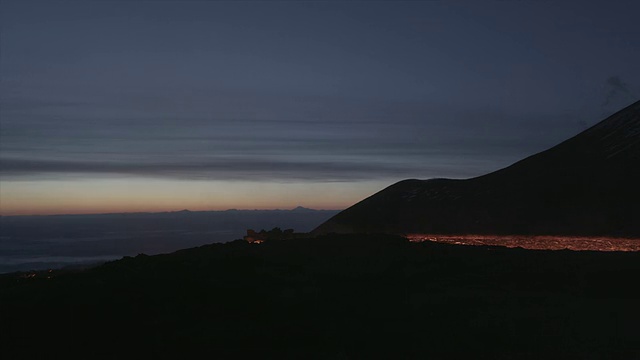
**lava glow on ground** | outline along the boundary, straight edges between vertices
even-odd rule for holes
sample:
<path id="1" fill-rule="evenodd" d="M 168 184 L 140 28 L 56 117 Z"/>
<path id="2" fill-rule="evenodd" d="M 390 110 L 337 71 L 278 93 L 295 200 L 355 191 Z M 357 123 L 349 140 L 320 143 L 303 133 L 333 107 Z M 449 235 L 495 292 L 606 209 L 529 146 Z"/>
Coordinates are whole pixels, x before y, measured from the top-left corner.
<path id="1" fill-rule="evenodd" d="M 412 242 L 432 241 L 451 244 L 470 245 L 478 245 L 501 246 L 514 248 L 519 247 L 527 249 L 542 250 L 566 250 L 564 249 L 579 251 L 640 251 L 640 239 L 601 237 L 579 237 L 555 236 L 493 235 L 460 235 L 410 234 L 406 236 Z"/>

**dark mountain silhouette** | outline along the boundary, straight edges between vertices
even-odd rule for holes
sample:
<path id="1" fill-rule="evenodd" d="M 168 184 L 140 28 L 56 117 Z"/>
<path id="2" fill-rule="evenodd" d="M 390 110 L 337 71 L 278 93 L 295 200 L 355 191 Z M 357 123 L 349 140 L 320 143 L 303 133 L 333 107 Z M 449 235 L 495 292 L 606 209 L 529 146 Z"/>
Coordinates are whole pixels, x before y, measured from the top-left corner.
<path id="1" fill-rule="evenodd" d="M 401 181 L 373 195 L 338 214 L 314 230 L 315 234 L 330 233 L 379 232 L 401 234 L 411 233 L 474 234 L 527 234 L 640 236 L 640 101 L 614 114 L 592 127 L 552 148 L 529 157 L 503 169 L 478 177 L 464 180 L 442 179 Z"/>
<path id="2" fill-rule="evenodd" d="M 315 238 L 271 241 L 257 245 L 241 241 L 207 245 L 164 255 L 127 257 L 89 270 L 70 269 L 0 275 L 0 353 L 3 359 L 145 359 L 201 358 L 204 353 L 215 359 L 574 359 L 639 359 L 638 329 L 640 295 L 628 281 L 640 273 L 640 252 L 536 251 L 499 247 L 465 246 L 428 242 L 414 243 L 395 235 L 334 234 Z"/>

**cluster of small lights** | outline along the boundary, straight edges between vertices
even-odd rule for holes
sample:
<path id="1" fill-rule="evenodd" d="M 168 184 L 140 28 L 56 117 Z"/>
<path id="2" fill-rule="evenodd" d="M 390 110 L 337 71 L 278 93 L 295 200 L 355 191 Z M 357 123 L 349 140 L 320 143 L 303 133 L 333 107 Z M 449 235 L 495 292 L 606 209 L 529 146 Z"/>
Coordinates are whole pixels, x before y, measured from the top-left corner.
<path id="1" fill-rule="evenodd" d="M 619 238 L 607 237 L 580 237 L 558 236 L 535 236 L 513 235 L 457 235 L 423 234 L 410 234 L 406 236 L 410 241 L 415 242 L 431 241 L 451 244 L 487 246 L 500 246 L 513 248 L 518 247 L 527 249 L 542 250 L 560 250 L 589 251 L 640 251 L 640 239 Z"/>
<path id="2" fill-rule="evenodd" d="M 53 277 L 53 271 L 54 270 L 50 269 L 45 272 L 44 271 L 40 272 L 30 272 L 20 275 L 20 278 L 25 279 L 44 278 L 48 279 L 52 279 Z"/>

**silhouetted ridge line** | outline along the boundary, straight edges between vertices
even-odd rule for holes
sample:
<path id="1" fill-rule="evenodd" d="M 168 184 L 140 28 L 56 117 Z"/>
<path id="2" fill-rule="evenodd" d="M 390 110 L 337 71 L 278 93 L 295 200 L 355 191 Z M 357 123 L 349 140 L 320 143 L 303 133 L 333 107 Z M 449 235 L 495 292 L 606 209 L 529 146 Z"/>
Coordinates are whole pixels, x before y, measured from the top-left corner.
<path id="1" fill-rule="evenodd" d="M 547 150 L 526 158 L 500 170 L 479 177 L 463 180 L 441 179 L 400 181 L 341 212 L 314 230 L 315 234 L 329 233 L 380 232 L 399 234 L 424 233 L 458 234 L 465 233 L 488 234 L 533 234 L 594 236 L 598 235 L 640 237 L 640 100 L 577 135 Z"/>

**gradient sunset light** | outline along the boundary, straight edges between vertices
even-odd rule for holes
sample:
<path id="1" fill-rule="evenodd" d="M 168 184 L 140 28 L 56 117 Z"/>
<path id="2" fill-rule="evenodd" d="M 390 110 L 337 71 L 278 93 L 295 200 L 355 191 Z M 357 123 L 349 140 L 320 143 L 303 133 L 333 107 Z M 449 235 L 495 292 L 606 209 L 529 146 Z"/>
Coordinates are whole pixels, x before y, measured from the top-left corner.
<path id="1" fill-rule="evenodd" d="M 46 1 L 1 1 L 0 104 L 0 215 L 199 210 L 290 208 L 343 209 L 397 181 L 409 178 L 468 178 L 491 172 L 562 141 L 636 99 L 640 75 L 636 19 L 626 4 L 573 4 L 538 2 L 512 3 L 386 2 Z"/>

